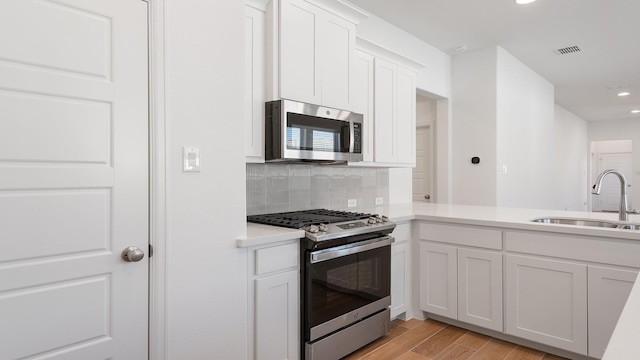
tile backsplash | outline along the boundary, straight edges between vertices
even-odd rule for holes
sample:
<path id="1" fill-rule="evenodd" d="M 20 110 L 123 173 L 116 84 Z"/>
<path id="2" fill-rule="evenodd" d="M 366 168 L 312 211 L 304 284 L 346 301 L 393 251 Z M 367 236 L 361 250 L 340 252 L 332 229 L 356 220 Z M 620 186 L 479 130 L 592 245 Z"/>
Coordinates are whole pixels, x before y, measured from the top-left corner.
<path id="1" fill-rule="evenodd" d="M 293 164 L 247 164 L 246 183 L 247 215 L 292 211 L 317 208 L 325 208 L 339 210 L 348 208 L 347 203 L 349 199 L 357 199 L 357 207 L 362 208 L 374 207 L 376 197 L 383 197 L 384 204 L 388 204 L 389 188 L 389 171 L 385 168 L 353 168 L 345 166 L 332 166 Z"/>

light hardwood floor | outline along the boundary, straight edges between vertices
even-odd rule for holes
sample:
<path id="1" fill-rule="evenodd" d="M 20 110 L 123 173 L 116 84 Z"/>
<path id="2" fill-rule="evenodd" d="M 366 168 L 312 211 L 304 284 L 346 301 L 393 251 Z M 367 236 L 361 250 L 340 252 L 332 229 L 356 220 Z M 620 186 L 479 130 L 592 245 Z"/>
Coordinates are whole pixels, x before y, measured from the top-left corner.
<path id="1" fill-rule="evenodd" d="M 425 360 L 429 359 L 438 360 L 442 359 L 457 360 L 561 360 L 566 358 L 560 357 L 493 338 L 457 327 L 428 319 L 424 321 L 412 319 L 407 321 L 399 320 L 392 322 L 390 331 L 388 335 L 351 354 L 344 359 L 352 360 L 359 359 L 368 360 L 379 359 L 390 360 L 394 359 L 403 360 Z"/>

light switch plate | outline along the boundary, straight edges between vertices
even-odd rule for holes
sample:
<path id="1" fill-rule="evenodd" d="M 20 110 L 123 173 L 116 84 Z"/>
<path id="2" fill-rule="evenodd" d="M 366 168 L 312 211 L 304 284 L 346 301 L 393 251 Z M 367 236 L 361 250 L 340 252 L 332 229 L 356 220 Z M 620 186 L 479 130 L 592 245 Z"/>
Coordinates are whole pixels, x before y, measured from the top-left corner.
<path id="1" fill-rule="evenodd" d="M 375 205 L 383 205 L 384 203 L 383 197 L 376 197 L 375 200 Z"/>
<path id="2" fill-rule="evenodd" d="M 348 207 L 356 207 L 357 205 L 357 199 L 348 199 Z"/>
<path id="3" fill-rule="evenodd" d="M 199 148 L 193 147 L 183 146 L 183 172 L 200 172 L 200 163 Z"/>

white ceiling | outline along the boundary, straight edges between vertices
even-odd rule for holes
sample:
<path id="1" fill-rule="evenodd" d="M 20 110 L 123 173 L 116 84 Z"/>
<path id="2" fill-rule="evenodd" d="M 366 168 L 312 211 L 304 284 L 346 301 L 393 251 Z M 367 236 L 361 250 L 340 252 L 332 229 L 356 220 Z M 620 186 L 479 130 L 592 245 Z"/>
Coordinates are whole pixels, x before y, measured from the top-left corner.
<path id="1" fill-rule="evenodd" d="M 587 121 L 612 120 L 636 118 L 640 121 L 640 114 L 630 114 L 631 109 L 640 109 L 640 0 L 539 0 L 529 5 L 516 5 L 513 0 L 349 0 L 355 5 L 410 33 L 442 51 L 455 56 L 457 46 L 468 45 L 468 52 L 491 46 L 500 46 L 555 85 L 555 102 Z M 582 51 L 563 55 L 556 55 L 552 50 L 578 45 Z M 606 89 L 617 85 L 630 85 L 623 89 L 632 93 L 629 97 L 617 97 L 618 89 Z"/>

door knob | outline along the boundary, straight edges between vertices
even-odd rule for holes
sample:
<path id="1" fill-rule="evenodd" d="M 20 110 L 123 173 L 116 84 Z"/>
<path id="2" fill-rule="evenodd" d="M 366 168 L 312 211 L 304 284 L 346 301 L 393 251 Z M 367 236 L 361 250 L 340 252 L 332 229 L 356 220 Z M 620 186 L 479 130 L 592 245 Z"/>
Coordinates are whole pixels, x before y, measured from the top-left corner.
<path id="1" fill-rule="evenodd" d="M 425 195 L 424 198 L 428 200 L 430 199 L 430 195 Z"/>
<path id="2" fill-rule="evenodd" d="M 124 249 L 121 254 L 123 259 L 128 262 L 136 262 L 141 261 L 144 257 L 144 251 L 139 248 L 134 246 L 131 246 Z"/>

